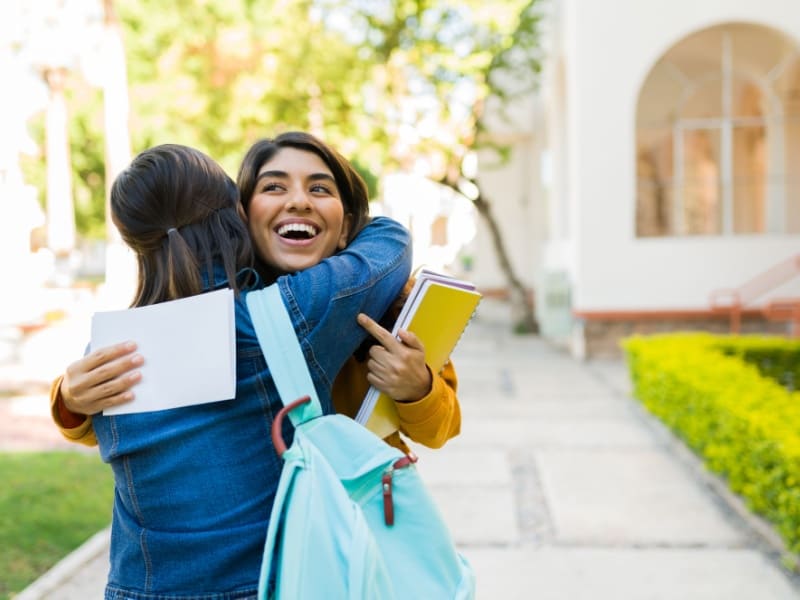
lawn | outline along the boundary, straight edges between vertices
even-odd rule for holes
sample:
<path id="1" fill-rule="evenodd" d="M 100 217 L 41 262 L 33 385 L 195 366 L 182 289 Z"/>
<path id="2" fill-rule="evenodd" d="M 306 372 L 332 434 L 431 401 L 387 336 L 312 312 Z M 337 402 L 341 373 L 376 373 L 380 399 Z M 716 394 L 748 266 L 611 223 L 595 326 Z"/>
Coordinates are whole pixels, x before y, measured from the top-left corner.
<path id="1" fill-rule="evenodd" d="M 6 600 L 23 589 L 65 556 L 110 522 L 113 493 L 113 481 L 110 467 L 101 462 L 98 456 L 73 452 L 0 453 L 0 583 L 0 600 Z"/>

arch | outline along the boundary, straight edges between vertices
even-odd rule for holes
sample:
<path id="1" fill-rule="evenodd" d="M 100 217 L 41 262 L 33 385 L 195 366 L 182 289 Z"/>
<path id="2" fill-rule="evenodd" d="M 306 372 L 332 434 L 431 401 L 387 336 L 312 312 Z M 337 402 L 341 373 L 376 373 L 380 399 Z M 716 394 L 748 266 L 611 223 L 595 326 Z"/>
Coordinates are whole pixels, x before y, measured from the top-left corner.
<path id="1" fill-rule="evenodd" d="M 800 233 L 800 182 L 791 165 L 800 164 L 800 47 L 791 37 L 771 27 L 754 23 L 732 22 L 717 24 L 689 34 L 667 49 L 651 67 L 639 89 L 636 112 L 636 233 L 638 237 L 657 236 Z"/>

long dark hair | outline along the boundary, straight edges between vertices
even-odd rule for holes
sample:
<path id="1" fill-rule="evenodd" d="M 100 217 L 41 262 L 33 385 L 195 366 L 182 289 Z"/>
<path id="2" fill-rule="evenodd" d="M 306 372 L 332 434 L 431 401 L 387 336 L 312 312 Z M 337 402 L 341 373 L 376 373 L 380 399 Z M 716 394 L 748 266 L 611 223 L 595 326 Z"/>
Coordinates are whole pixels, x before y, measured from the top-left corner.
<path id="1" fill-rule="evenodd" d="M 240 199 L 243 208 L 247 213 L 255 189 L 259 171 L 264 164 L 283 148 L 292 148 L 317 154 L 332 172 L 344 206 L 344 213 L 351 216 L 352 221 L 347 243 L 351 242 L 369 220 L 369 205 L 368 188 L 363 179 L 344 157 L 335 150 L 311 134 L 303 132 L 293 131 L 281 134 L 273 138 L 262 139 L 254 144 L 247 152 L 241 164 L 237 177 Z"/>
<path id="2" fill-rule="evenodd" d="M 246 226 L 239 213 L 237 188 L 232 180 L 216 162 L 200 151 L 182 145 L 166 144 L 148 149 L 136 156 L 128 167 L 118 175 L 113 184 L 110 197 L 112 218 L 125 242 L 136 254 L 139 268 L 137 290 L 132 306 L 141 306 L 194 295 L 204 290 L 204 272 L 208 281 L 213 281 L 214 263 L 222 265 L 229 286 L 238 292 L 237 275 L 240 269 L 252 265 L 252 250 Z"/>

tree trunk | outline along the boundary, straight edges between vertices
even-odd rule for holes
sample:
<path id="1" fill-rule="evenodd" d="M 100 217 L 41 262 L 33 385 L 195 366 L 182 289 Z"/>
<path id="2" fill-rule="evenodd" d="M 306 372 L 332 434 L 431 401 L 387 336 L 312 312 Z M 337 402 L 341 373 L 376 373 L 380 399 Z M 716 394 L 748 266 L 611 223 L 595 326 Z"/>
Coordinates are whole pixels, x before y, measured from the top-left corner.
<path id="1" fill-rule="evenodd" d="M 539 333 L 539 327 L 535 317 L 531 298 L 524 286 L 517 276 L 511 263 L 499 228 L 491 209 L 491 205 L 481 191 L 480 187 L 476 181 L 471 181 L 477 186 L 478 192 L 477 197 L 473 199 L 473 203 L 487 225 L 499 265 L 508 282 L 515 331 L 519 333 Z"/>

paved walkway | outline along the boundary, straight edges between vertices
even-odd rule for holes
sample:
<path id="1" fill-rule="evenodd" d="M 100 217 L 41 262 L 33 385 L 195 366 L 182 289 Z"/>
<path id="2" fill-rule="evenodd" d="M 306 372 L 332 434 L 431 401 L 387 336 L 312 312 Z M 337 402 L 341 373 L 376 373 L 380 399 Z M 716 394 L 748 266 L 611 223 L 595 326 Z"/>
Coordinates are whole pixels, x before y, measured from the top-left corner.
<path id="1" fill-rule="evenodd" d="M 455 353 L 464 418 L 462 434 L 440 451 L 421 450 L 419 467 L 439 501 L 459 544 L 477 572 L 479 600 L 531 600 L 800 600 L 800 583 L 782 570 L 773 533 L 747 514 L 715 479 L 705 474 L 696 459 L 629 397 L 627 379 L 622 362 L 579 363 L 537 338 L 509 336 L 504 305 L 486 303 Z M 69 600 L 101 598 L 107 567 L 107 534 L 102 532 L 16 598 Z"/>

